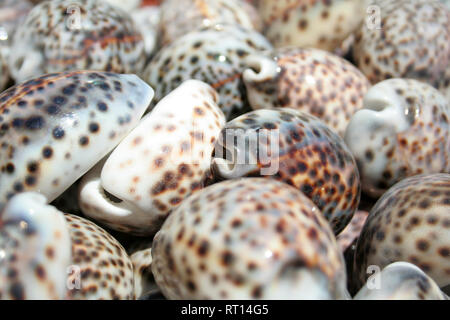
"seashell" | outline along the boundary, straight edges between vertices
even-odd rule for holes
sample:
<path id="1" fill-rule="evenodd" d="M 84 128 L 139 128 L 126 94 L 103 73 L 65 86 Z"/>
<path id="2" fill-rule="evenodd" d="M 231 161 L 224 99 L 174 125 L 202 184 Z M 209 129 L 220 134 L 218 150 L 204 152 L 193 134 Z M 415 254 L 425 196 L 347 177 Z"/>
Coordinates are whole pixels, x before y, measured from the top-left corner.
<path id="1" fill-rule="evenodd" d="M 173 299 L 342 299 L 349 297 L 345 287 L 346 274 L 342 254 L 328 224 L 316 206 L 301 192 L 292 187 L 277 181 L 258 178 L 247 178 L 221 182 L 208 187 L 186 199 L 168 218 L 159 232 L 155 236 L 152 249 L 152 270 L 157 284 L 166 298 Z"/>
<path id="2" fill-rule="evenodd" d="M 309 1 L 287 0 L 281 1 L 261 0 L 256 2 L 257 9 L 263 21 L 264 29 L 264 33 L 275 47 L 286 47 L 290 46 L 303 47 L 311 47 L 331 51 L 340 45 L 352 32 L 356 30 L 363 21 L 365 17 L 365 12 L 366 8 L 365 1 L 357 0 L 349 0 L 345 1 L 337 0 L 329 0 L 325 1 L 315 0 Z"/>
<path id="3" fill-rule="evenodd" d="M 147 81 L 155 90 L 155 103 L 159 102 L 162 98 L 186 80 L 191 79 L 197 79 L 207 83 L 217 90 L 220 96 L 220 106 L 228 120 L 244 112 L 248 104 L 246 100 L 245 88 L 241 78 L 241 74 L 245 68 L 245 58 L 250 54 L 265 50 L 271 50 L 272 46 L 263 36 L 253 31 L 244 29 L 238 26 L 224 25 L 194 31 L 179 38 L 167 46 L 162 48 L 151 61 L 145 70 L 143 79 Z"/>
<path id="4" fill-rule="evenodd" d="M 218 95 L 210 86 L 197 80 L 188 80 L 163 99 L 119 145 L 107 159 L 101 170 L 97 167 L 96 172 L 88 175 L 82 180 L 79 199 L 81 208 L 85 215 L 98 220 L 113 229 L 137 235 L 150 235 L 157 231 L 168 214 L 193 192 L 201 188 L 206 175 L 210 169 L 211 156 L 217 138 L 225 123 L 225 118 L 217 105 Z M 111 196 L 105 196 L 105 191 Z"/>
<path id="5" fill-rule="evenodd" d="M 398 261 L 407 261 L 418 266 L 442 288 L 450 284 L 450 231 L 450 174 L 432 174 L 415 176 L 402 180 L 387 191 L 378 201 L 370 213 L 359 238 L 355 255 L 354 266 L 357 277 L 354 281 L 360 286 L 365 282 L 367 268 L 372 265 L 383 268 L 389 264 Z"/>
<path id="6" fill-rule="evenodd" d="M 348 224 L 357 208 L 360 198 L 360 190 L 359 175 L 356 162 L 342 139 L 317 118 L 306 113 L 288 108 L 272 110 L 261 109 L 243 115 L 227 123 L 218 139 L 212 164 L 212 170 L 216 179 L 232 179 L 240 177 L 257 176 L 262 176 L 279 180 L 294 186 L 311 199 L 318 207 L 332 226 L 333 231 L 337 234 Z"/>
<path id="7" fill-rule="evenodd" d="M 134 276 L 134 294 L 137 299 L 149 294 L 153 294 L 159 291 L 154 280 L 151 268 L 152 261 L 151 248 L 146 249 L 138 251 L 132 254 L 130 258 L 133 264 Z"/>
<path id="8" fill-rule="evenodd" d="M 340 234 L 336 237 L 338 245 L 340 246 L 344 253 L 352 244 L 356 244 L 364 225 L 369 213 L 365 211 L 357 210 L 353 216 L 350 222 Z"/>
<path id="9" fill-rule="evenodd" d="M 47 73 L 77 70 L 95 70 L 122 73 L 136 73 L 142 70 L 145 62 L 144 43 L 142 36 L 127 13 L 110 5 L 106 2 L 93 0 L 80 0 L 75 3 L 71 0 L 56 0 L 40 3 L 31 10 L 23 24 L 19 25 L 10 50 L 15 53 L 9 57 L 9 67 L 13 78 L 18 82 Z"/>
<path id="10" fill-rule="evenodd" d="M 418 0 L 414 1 L 406 0 L 397 1 L 375 0 L 372 4 L 378 7 L 377 13 L 382 19 L 379 26 L 375 25 L 370 28 L 363 24 L 356 33 L 353 54 L 356 64 L 373 84 L 389 78 L 410 78 L 429 83 L 440 90 L 450 102 L 450 10 L 436 0 Z"/>
<path id="11" fill-rule="evenodd" d="M 363 287 L 354 298 L 354 300 L 448 300 L 448 297 L 442 292 L 434 281 L 424 273 L 421 269 L 414 265 L 407 262 L 395 262 L 387 266 L 378 274 L 379 279 L 370 282 Z"/>
<path id="12" fill-rule="evenodd" d="M 253 109 L 280 107 L 288 107 L 309 113 L 319 118 L 343 137 L 348 123 L 352 115 L 363 106 L 363 98 L 368 89 L 370 84 L 363 74 L 349 62 L 328 52 L 317 49 L 305 49 L 289 48 L 287 49 L 279 49 L 273 57 L 260 54 L 251 55 L 246 62 L 251 67 L 243 72 L 243 77 L 247 92 L 249 102 Z"/>
<path id="13" fill-rule="evenodd" d="M 148 6 L 131 11 L 130 15 L 134 22 L 136 26 L 142 34 L 145 45 L 145 54 L 147 58 L 152 56 L 156 52 L 158 48 L 157 40 L 158 34 L 158 27 L 160 19 L 160 10 L 159 6 Z M 141 70 L 138 71 L 141 72 Z"/>
<path id="14" fill-rule="evenodd" d="M 121 244 L 108 233 L 90 221 L 78 216 L 67 214 L 66 217 L 72 242 L 72 272 L 68 277 L 67 281 L 74 285 L 67 292 L 68 298 L 74 300 L 103 300 L 134 299 L 134 279 L 132 262 Z M 77 277 L 81 286 L 76 286 Z"/>
<path id="15" fill-rule="evenodd" d="M 262 23 L 254 7 L 246 1 L 240 0 L 166 0 L 161 3 L 160 38 L 162 45 L 166 45 L 186 34 L 201 28 L 210 27 L 221 24 L 239 25 L 247 29 L 259 31 L 262 29 Z"/>
<path id="16" fill-rule="evenodd" d="M 77 71 L 45 75 L 15 86 L 0 94 L 0 143 L 2 150 L 0 154 L 0 210 L 12 195 L 25 191 L 39 191 L 51 202 L 108 153 L 137 125 L 140 118 L 148 106 L 153 96 L 153 90 L 135 75 L 125 75 L 88 71 Z"/>
<path id="17" fill-rule="evenodd" d="M 64 215 L 53 207 L 46 204 L 47 200 L 43 195 L 36 193 L 21 193 L 12 198 L 0 213 L 0 299 L 15 300 L 22 300 L 26 299 L 33 300 L 64 299 L 66 295 L 66 283 L 67 275 L 66 271 L 71 262 L 71 241 Z"/>
<path id="18" fill-rule="evenodd" d="M 390 187 L 400 180 L 412 175 L 443 172 L 450 172 L 450 129 L 449 125 L 450 113 L 449 103 L 438 91 L 429 85 L 415 80 L 403 79 L 390 79 L 378 83 L 369 90 L 364 99 L 364 108 L 354 114 L 346 130 L 345 141 L 358 162 L 363 191 L 373 197 L 378 197 Z"/>

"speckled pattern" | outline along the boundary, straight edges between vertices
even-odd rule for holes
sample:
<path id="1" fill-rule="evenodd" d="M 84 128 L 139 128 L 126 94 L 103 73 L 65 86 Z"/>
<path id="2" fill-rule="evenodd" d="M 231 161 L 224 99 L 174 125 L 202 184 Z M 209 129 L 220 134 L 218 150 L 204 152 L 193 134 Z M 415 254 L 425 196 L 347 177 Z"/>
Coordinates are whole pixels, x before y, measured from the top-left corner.
<path id="1" fill-rule="evenodd" d="M 166 0 L 161 3 L 160 38 L 162 45 L 166 45 L 185 34 L 200 28 L 213 26 L 217 24 L 222 24 L 239 25 L 247 29 L 253 29 L 258 31 L 263 27 L 259 17 L 254 7 L 244 0 Z"/>
<path id="2" fill-rule="evenodd" d="M 79 71 L 45 75 L 20 84 L 4 91 L 0 96 L 0 208 L 4 206 L 6 200 L 17 192 L 37 190 L 52 201 L 109 152 L 134 128 L 151 101 L 153 90 L 135 75 L 121 75 L 110 73 Z"/>
<path id="3" fill-rule="evenodd" d="M 333 54 L 317 49 L 304 49 L 290 48 L 288 49 L 280 49 L 272 56 L 256 55 L 249 57 L 248 62 L 251 68 L 244 71 L 243 77 L 249 101 L 253 109 L 280 107 L 288 107 L 304 111 L 318 117 L 343 137 L 347 125 L 352 115 L 363 106 L 363 98 L 368 89 L 370 84 L 363 74 L 349 62 Z"/>
<path id="4" fill-rule="evenodd" d="M 450 172 L 450 104 L 438 91 L 429 85 L 415 80 L 399 79 L 391 79 L 378 83 L 369 90 L 364 99 L 364 109 L 357 112 L 352 118 L 347 128 L 345 139 L 348 146 L 357 160 L 361 177 L 363 191 L 374 197 L 378 197 L 391 186 L 405 177 L 420 174 L 444 172 Z"/>
<path id="5" fill-rule="evenodd" d="M 76 4 L 71 0 L 55 0 L 41 3 L 34 7 L 16 32 L 11 49 L 14 54 L 10 55 L 9 64 L 13 78 L 19 82 L 47 73 L 77 70 L 97 70 L 121 73 L 136 73 L 142 70 L 145 62 L 144 43 L 142 36 L 127 13 L 120 9 L 110 6 L 106 1 L 86 0 L 77 0 Z M 75 18 L 79 12 L 80 18 Z"/>
<path id="6" fill-rule="evenodd" d="M 67 214 L 69 215 L 65 215 L 69 228 L 70 234 L 72 241 L 72 264 L 80 269 L 80 280 L 81 288 L 68 289 L 68 295 L 69 299 L 81 300 L 126 299 L 133 299 L 134 295 L 134 288 L 133 267 L 130 259 L 125 250 L 118 241 L 105 231 L 93 223 L 85 219 L 78 216 Z M 75 283 L 74 277 L 77 273 L 72 273 L 68 278 L 69 283 Z"/>
<path id="7" fill-rule="evenodd" d="M 238 26 L 227 25 L 201 29 L 185 35 L 159 51 L 146 68 L 143 77 L 155 90 L 155 104 L 184 81 L 190 79 L 197 79 L 207 83 L 217 90 L 220 96 L 219 105 L 228 119 L 243 113 L 248 104 L 246 100 L 245 88 L 241 78 L 242 73 L 246 66 L 245 59 L 249 54 L 272 49 L 270 43 L 261 35 L 254 31 L 244 29 Z"/>
<path id="8" fill-rule="evenodd" d="M 335 48 L 360 25 L 365 15 L 365 8 L 364 1 L 360 0 L 310 0 L 306 1 L 292 0 L 258 0 L 256 4 L 264 24 L 264 32 L 270 41 L 277 47 L 285 47 L 289 46 L 302 47 L 311 47 L 323 49 L 331 51 Z"/>
<path id="9" fill-rule="evenodd" d="M 366 284 L 354 298 L 354 300 L 448 300 L 448 298 L 439 288 L 436 283 L 415 265 L 405 262 L 396 262 L 385 267 L 379 275 L 380 279 L 380 288 L 373 289 L 375 282 L 371 281 L 370 285 Z"/>
<path id="10" fill-rule="evenodd" d="M 218 179 L 223 178 L 227 179 L 248 176 L 259 176 L 263 173 L 265 177 L 274 178 L 294 186 L 300 190 L 311 199 L 317 205 L 331 225 L 337 235 L 348 223 L 356 210 L 360 199 L 360 192 L 359 175 L 355 160 L 341 138 L 318 119 L 306 113 L 288 108 L 273 110 L 260 109 L 243 115 L 227 123 L 218 140 L 218 145 L 226 147 L 232 155 L 231 159 L 226 153 L 213 159 L 213 173 Z M 270 167 L 274 168 L 278 162 L 278 170 L 273 174 L 265 175 L 261 169 Z M 271 132 L 278 132 L 279 139 L 277 151 L 273 146 L 276 142 L 272 142 Z M 233 138 L 236 134 L 246 141 L 250 147 L 246 148 L 247 143 L 233 142 Z M 268 150 L 271 154 L 266 161 L 257 160 L 259 155 L 264 157 Z M 237 154 L 248 154 L 249 161 L 240 161 L 241 157 Z M 255 132 L 260 134 L 257 141 Z"/>
<path id="11" fill-rule="evenodd" d="M 412 78 L 426 82 L 440 89 L 450 101 L 450 10 L 436 0 L 402 0 L 398 1 L 374 0 L 374 4 L 379 6 L 382 19 L 380 29 L 372 29 L 362 25 L 356 34 L 353 53 L 356 63 L 361 70 L 373 84 L 389 78 Z"/>
<path id="12" fill-rule="evenodd" d="M 347 297 L 345 287 L 345 269 L 342 255 L 330 228 L 316 206 L 298 190 L 281 182 L 259 178 L 245 178 L 229 181 L 225 181 L 208 187 L 188 198 L 171 214 L 155 237 L 152 250 L 152 270 L 156 281 L 165 296 L 172 299 L 326 299 Z"/>
<path id="13" fill-rule="evenodd" d="M 0 213 L 0 299 L 4 300 L 43 299 L 64 299 L 65 295 L 67 274 L 65 269 L 69 266 L 71 259 L 71 254 L 70 250 L 71 242 L 64 215 L 53 207 L 46 205 L 45 197 L 36 193 L 23 193 L 14 197 Z"/>
<path id="14" fill-rule="evenodd" d="M 143 250 L 138 251 L 131 255 L 130 259 L 131 259 L 133 265 L 134 275 L 134 293 L 136 300 L 143 296 L 151 292 L 154 292 L 159 290 L 156 285 L 153 276 L 151 269 L 152 260 L 151 247 Z"/>
<path id="15" fill-rule="evenodd" d="M 90 176 L 83 181 L 80 196 L 80 206 L 85 214 L 101 221 L 114 229 L 140 235 L 149 235 L 156 232 L 169 212 L 177 206 L 193 192 L 203 187 L 203 182 L 210 169 L 211 157 L 215 143 L 221 130 L 225 125 L 225 117 L 217 105 L 218 95 L 209 85 L 197 80 L 188 80 L 164 98 L 119 145 L 107 159 L 101 171 L 101 178 L 94 181 Z M 115 203 L 92 188 L 98 190 L 98 184 L 117 199 Z M 89 181 L 95 182 L 93 188 L 88 185 Z"/>
<path id="16" fill-rule="evenodd" d="M 349 248 L 353 244 L 355 244 L 359 237 L 369 213 L 367 211 L 363 211 L 357 210 L 353 216 L 350 222 L 346 227 L 337 237 L 337 241 L 343 252 Z"/>
<path id="17" fill-rule="evenodd" d="M 366 280 L 366 270 L 369 265 L 376 265 L 381 268 L 395 261 L 406 261 L 415 264 L 431 277 L 441 288 L 450 285 L 450 174 L 435 174 L 433 175 L 421 175 L 405 179 L 394 186 L 380 198 L 370 213 L 362 232 L 357 245 L 354 268 L 358 277 L 355 281 L 360 285 Z"/>

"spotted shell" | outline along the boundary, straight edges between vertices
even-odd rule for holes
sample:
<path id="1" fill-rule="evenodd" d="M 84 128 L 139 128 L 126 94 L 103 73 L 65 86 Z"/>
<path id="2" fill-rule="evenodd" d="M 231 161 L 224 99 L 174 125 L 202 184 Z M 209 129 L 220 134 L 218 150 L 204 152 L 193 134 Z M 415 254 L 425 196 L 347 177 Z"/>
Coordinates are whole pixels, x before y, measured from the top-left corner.
<path id="1" fill-rule="evenodd" d="M 164 0 L 161 5 L 160 35 L 162 46 L 172 42 L 176 39 L 192 31 L 205 27 L 209 27 L 218 24 L 222 24 L 239 25 L 247 29 L 261 30 L 262 26 L 259 16 L 253 6 L 243 0 Z"/>
<path id="2" fill-rule="evenodd" d="M 353 115 L 345 135 L 345 141 L 358 162 L 363 191 L 374 197 L 378 197 L 391 186 L 405 177 L 424 173 L 450 172 L 450 105 L 438 91 L 429 85 L 415 80 L 401 79 L 390 79 L 381 82 L 371 88 L 364 98 L 364 108 Z"/>
<path id="3" fill-rule="evenodd" d="M 343 252 L 345 252 L 351 245 L 356 243 L 360 235 L 364 225 L 369 213 L 365 211 L 357 210 L 353 216 L 350 222 L 345 228 L 337 237 L 337 241 Z"/>
<path id="4" fill-rule="evenodd" d="M 220 96 L 220 107 L 228 119 L 242 113 L 248 105 L 246 99 L 245 88 L 241 78 L 242 73 L 245 67 L 245 59 L 249 54 L 264 50 L 271 50 L 272 46 L 263 36 L 254 31 L 244 29 L 240 26 L 224 25 L 194 31 L 179 38 L 159 51 L 146 68 L 143 78 L 155 89 L 155 104 L 184 81 L 190 79 L 197 79 L 207 83 L 217 90 Z"/>
<path id="5" fill-rule="evenodd" d="M 247 61 L 250 68 L 244 71 L 243 76 L 249 101 L 253 109 L 280 107 L 288 107 L 304 111 L 318 117 L 343 137 L 347 125 L 352 115 L 363 106 L 363 98 L 370 85 L 367 79 L 359 70 L 346 60 L 328 52 L 317 49 L 304 49 L 290 48 L 288 49 L 280 49 L 271 57 L 262 54 L 250 56 Z"/>
<path id="6" fill-rule="evenodd" d="M 72 272 L 68 276 L 68 283 L 74 285 L 67 290 L 68 299 L 81 300 L 89 300 L 134 299 L 134 288 L 133 267 L 130 259 L 125 250 L 118 241 L 105 231 L 93 223 L 81 217 L 69 214 L 65 216 L 67 221 L 72 242 Z M 80 286 L 76 286 L 77 277 L 78 277 Z"/>
<path id="7" fill-rule="evenodd" d="M 421 175 L 405 179 L 395 185 L 380 198 L 370 213 L 357 244 L 354 267 L 358 278 L 354 280 L 360 285 L 365 282 L 367 266 L 375 265 L 381 268 L 393 262 L 400 261 L 405 261 L 415 264 L 431 277 L 441 288 L 450 285 L 450 174 L 434 174 L 432 175 Z"/>
<path id="8" fill-rule="evenodd" d="M 360 188 L 359 175 L 355 160 L 341 138 L 325 125 L 318 118 L 303 112 L 288 108 L 268 110 L 261 109 L 243 115 L 227 123 L 219 137 L 215 151 L 212 167 L 214 175 L 217 179 L 230 179 L 249 176 L 262 176 L 279 180 L 294 186 L 300 190 L 316 204 L 332 226 L 333 231 L 337 234 L 347 225 L 357 208 L 360 198 Z M 224 148 L 226 152 L 220 152 Z"/>
<path id="9" fill-rule="evenodd" d="M 357 29 L 365 17 L 365 5 L 364 1 L 358 0 L 349 0 L 345 1 L 339 0 L 312 0 L 308 1 L 288 0 L 279 1 L 267 0 L 260 0 L 255 3 L 257 8 L 263 21 L 264 29 L 264 33 L 275 47 L 286 47 L 290 46 L 301 47 L 313 47 L 331 51 L 335 48 L 350 35 L 353 31 Z"/>
<path id="10" fill-rule="evenodd" d="M 426 82 L 440 89 L 450 101 L 450 10 L 436 0 L 418 0 L 414 1 L 406 0 L 397 1 L 375 0 L 373 4 L 377 6 L 377 13 L 381 18 L 379 26 L 375 25 L 369 29 L 364 23 L 356 33 L 353 54 L 355 60 L 359 68 L 373 84 L 389 78 L 412 78 Z"/>
<path id="11" fill-rule="evenodd" d="M 414 265 L 407 262 L 395 262 L 384 268 L 378 275 L 379 279 L 375 281 L 369 281 L 358 293 L 353 300 L 448 300 L 448 297 L 444 294 L 433 280 L 429 277 L 419 268 Z M 378 283 L 379 287 L 375 287 Z"/>
<path id="12" fill-rule="evenodd" d="M 155 236 L 152 249 L 152 269 L 156 282 L 166 297 L 170 299 L 322 299 L 347 298 L 345 282 L 346 276 L 342 255 L 330 228 L 318 209 L 309 199 L 296 189 L 278 181 L 259 178 L 245 178 L 218 183 L 208 187 L 186 199 L 168 218 L 159 232 Z"/>
<path id="13" fill-rule="evenodd" d="M 152 261 L 151 248 L 143 249 L 132 254 L 130 258 L 133 264 L 134 276 L 134 294 L 137 300 L 138 299 L 152 293 L 159 291 L 154 280 L 151 268 Z"/>
<path id="14" fill-rule="evenodd" d="M 145 62 L 144 45 L 142 36 L 127 13 L 122 10 L 111 6 L 106 1 L 86 0 L 79 0 L 75 3 L 71 0 L 55 0 L 41 3 L 35 6 L 28 15 L 24 23 L 20 25 L 13 40 L 11 51 L 15 53 L 9 56 L 9 66 L 13 78 L 18 82 L 47 73 L 77 70 L 96 70 L 123 73 L 136 73 L 142 70 Z"/>
<path id="15" fill-rule="evenodd" d="M 45 75 L 12 87 L 0 94 L 0 181 L 0 210 L 13 194 L 25 191 L 39 191 L 52 201 L 116 146 L 136 125 L 152 99 L 153 91 L 148 85 L 134 75 L 125 75 L 88 71 L 79 71 Z"/>
<path id="16" fill-rule="evenodd" d="M 22 193 L 12 198 L 0 213 L 0 300 L 18 300 L 29 299 L 33 300 L 64 299 L 66 295 L 66 283 L 67 275 L 66 271 L 71 261 L 71 242 L 64 215 L 53 207 L 46 204 L 46 200 L 44 196 L 37 193 Z"/>
<path id="17" fill-rule="evenodd" d="M 218 95 L 209 85 L 197 80 L 188 80 L 164 98 L 119 145 L 107 159 L 101 170 L 101 176 L 97 175 L 85 177 L 81 183 L 80 200 L 80 207 L 87 216 L 94 218 L 114 229 L 138 235 L 149 235 L 156 232 L 169 212 L 177 206 L 189 195 L 203 186 L 203 181 L 210 169 L 211 157 L 217 137 L 225 124 L 225 117 L 217 105 Z M 102 188 L 114 197 L 114 201 L 104 195 Z"/>

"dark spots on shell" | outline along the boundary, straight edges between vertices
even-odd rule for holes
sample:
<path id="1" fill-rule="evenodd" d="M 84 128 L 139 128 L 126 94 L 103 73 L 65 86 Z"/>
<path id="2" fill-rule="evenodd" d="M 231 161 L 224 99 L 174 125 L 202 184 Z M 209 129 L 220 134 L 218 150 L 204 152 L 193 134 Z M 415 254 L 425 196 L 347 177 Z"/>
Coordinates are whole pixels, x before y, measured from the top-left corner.
<path id="1" fill-rule="evenodd" d="M 304 162 L 299 162 L 297 166 L 297 170 L 298 169 L 300 173 L 305 173 L 308 169 L 308 165 Z"/>
<path id="2" fill-rule="evenodd" d="M 233 264 L 235 258 L 231 251 L 226 250 L 226 251 L 223 252 L 221 256 L 221 261 L 224 266 L 229 266 Z"/>
<path id="3" fill-rule="evenodd" d="M 27 169 L 29 173 L 36 173 L 38 171 L 39 165 L 38 163 L 33 161 L 34 162 L 30 162 L 27 166 Z"/>
<path id="4" fill-rule="evenodd" d="M 79 142 L 80 146 L 84 147 L 88 145 L 89 143 L 89 138 L 86 136 L 82 136 L 81 138 L 80 136 Z"/>
<path id="5" fill-rule="evenodd" d="M 53 98 L 53 103 L 55 103 L 55 104 L 60 106 L 65 104 L 67 100 L 64 96 L 57 96 Z"/>
<path id="6" fill-rule="evenodd" d="M 416 246 L 419 251 L 427 251 L 429 247 L 429 243 L 426 240 L 420 239 L 416 242 Z"/>
<path id="7" fill-rule="evenodd" d="M 57 105 L 53 105 L 55 104 L 51 105 L 45 108 L 46 112 L 50 115 L 55 115 L 59 113 L 60 111 L 60 107 Z"/>
<path id="8" fill-rule="evenodd" d="M 38 265 L 35 269 L 35 273 L 38 279 L 43 280 L 47 279 L 46 278 L 46 272 L 44 268 L 42 267 L 44 266 Z"/>
<path id="9" fill-rule="evenodd" d="M 10 288 L 9 292 L 13 300 L 24 300 L 25 298 L 23 285 L 19 282 L 14 282 L 10 287 Z"/>
<path id="10" fill-rule="evenodd" d="M 207 255 L 207 254 L 209 250 L 209 242 L 206 240 L 202 240 L 198 248 L 198 255 L 202 257 Z"/>
<path id="11" fill-rule="evenodd" d="M 6 166 L 6 172 L 9 174 L 13 174 L 15 170 L 15 167 L 13 163 L 8 163 Z"/>
<path id="12" fill-rule="evenodd" d="M 27 128 L 29 130 L 39 130 L 43 128 L 45 124 L 43 117 L 39 116 L 32 116 L 25 121 L 25 128 Z"/>
<path id="13" fill-rule="evenodd" d="M 190 281 L 187 282 L 187 286 L 188 290 L 193 292 L 194 291 L 196 290 L 196 286 L 194 282 L 190 280 Z"/>
<path id="14" fill-rule="evenodd" d="M 382 231 L 378 231 L 376 234 L 376 239 L 379 241 L 383 241 L 385 238 L 385 233 Z"/>
<path id="15" fill-rule="evenodd" d="M 47 146 L 48 147 L 44 147 L 42 151 L 42 154 L 45 159 L 50 159 L 53 155 L 53 149 L 51 147 Z"/>
<path id="16" fill-rule="evenodd" d="M 98 124 L 98 123 L 93 122 L 89 124 L 89 131 L 92 133 L 96 133 L 98 132 L 100 128 Z"/>
<path id="17" fill-rule="evenodd" d="M 65 134 L 65 133 L 64 129 L 58 126 L 54 128 L 52 132 L 53 137 L 58 140 L 63 138 Z"/>
<path id="18" fill-rule="evenodd" d="M 419 207 L 422 209 L 427 209 L 430 205 L 430 201 L 427 199 L 425 199 L 419 203 Z"/>
<path id="19" fill-rule="evenodd" d="M 438 250 L 438 254 L 443 257 L 446 258 L 450 257 L 450 248 L 441 248 Z"/>
<path id="20" fill-rule="evenodd" d="M 108 109 L 107 103 L 106 105 L 104 102 L 98 102 L 97 107 L 99 111 L 106 112 Z"/>

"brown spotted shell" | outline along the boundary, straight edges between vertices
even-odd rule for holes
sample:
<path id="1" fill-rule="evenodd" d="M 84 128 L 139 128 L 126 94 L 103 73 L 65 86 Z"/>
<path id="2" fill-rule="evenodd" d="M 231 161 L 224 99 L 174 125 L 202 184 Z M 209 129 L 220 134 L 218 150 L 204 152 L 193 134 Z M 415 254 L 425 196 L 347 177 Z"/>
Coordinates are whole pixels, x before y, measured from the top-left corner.
<path id="1" fill-rule="evenodd" d="M 307 47 L 313 47 L 331 51 L 335 48 L 351 34 L 362 22 L 365 16 L 365 1 L 359 0 L 310 0 L 306 1 L 292 0 L 258 0 L 256 6 L 264 23 L 264 33 L 275 47 L 284 47 L 293 46 L 306 48 Z"/>
<path id="2" fill-rule="evenodd" d="M 382 268 L 395 261 L 405 261 L 415 264 L 431 277 L 441 288 L 450 284 L 450 174 L 434 174 L 432 175 L 421 175 L 405 179 L 395 185 L 381 197 L 371 211 L 363 229 L 357 245 L 354 263 L 354 267 L 357 277 L 356 282 L 360 286 L 365 282 L 367 275 L 367 268 L 372 265 Z"/>
<path id="3" fill-rule="evenodd" d="M 410 79 L 390 79 L 381 82 L 370 88 L 364 98 L 364 108 L 354 114 L 346 130 L 345 141 L 358 163 L 363 191 L 373 197 L 378 197 L 390 187 L 405 177 L 421 174 L 426 174 L 443 172 L 450 173 L 450 104 L 440 92 L 428 84 Z"/>
<path id="4" fill-rule="evenodd" d="M 160 6 L 161 11 L 160 28 L 160 41 L 163 46 L 186 34 L 200 28 L 213 26 L 217 24 L 223 24 L 240 25 L 245 28 L 259 31 L 262 27 L 260 19 L 254 7 L 246 1 L 242 0 L 164 0 Z"/>
<path id="5" fill-rule="evenodd" d="M 104 299 L 108 300 L 115 299 L 134 299 L 134 288 L 133 267 L 130 259 L 122 245 L 108 233 L 93 223 L 81 217 L 69 214 L 65 215 L 68 225 L 72 242 L 72 272 L 68 277 L 68 283 L 74 284 L 72 288 L 68 288 L 67 294 L 70 299 L 81 300 L 87 299 L 92 300 Z M 76 286 L 78 276 L 80 287 Z"/>
<path id="6" fill-rule="evenodd" d="M 375 0 L 372 4 L 376 6 L 380 21 L 380 25 L 368 26 L 364 23 L 356 33 L 353 55 L 357 65 L 373 84 L 389 78 L 411 78 L 426 82 L 437 88 L 450 99 L 450 10 L 436 0 L 403 0 L 397 1 Z"/>
<path id="7" fill-rule="evenodd" d="M 307 49 L 290 48 L 286 49 L 279 49 L 270 57 L 260 55 L 250 56 L 247 63 L 252 67 L 246 70 L 243 75 L 249 101 L 253 109 L 279 107 L 288 107 L 307 112 L 319 118 L 340 135 L 343 136 L 348 123 L 352 115 L 363 106 L 363 98 L 370 85 L 367 79 L 359 70 L 346 60 L 328 52 L 317 49 Z"/>
<path id="8" fill-rule="evenodd" d="M 166 297 L 172 299 L 333 299 L 346 297 L 345 281 L 346 277 L 342 254 L 339 249 L 331 229 L 316 206 L 298 190 L 278 181 L 259 178 L 244 178 L 215 184 L 189 197 L 171 214 L 155 237 L 152 249 L 152 270 L 158 285 Z"/>
<path id="9" fill-rule="evenodd" d="M 316 204 L 332 226 L 333 231 L 337 234 L 347 225 L 357 208 L 360 198 L 360 186 L 359 175 L 354 158 L 341 138 L 317 118 L 304 112 L 288 108 L 280 109 L 260 109 L 243 115 L 227 123 L 220 136 L 216 145 L 212 168 L 216 179 L 229 179 L 252 176 L 262 176 L 279 180 L 294 186 L 300 190 Z"/>
<path id="10" fill-rule="evenodd" d="M 90 70 L 107 71 L 121 73 L 137 73 L 142 71 L 145 62 L 144 43 L 142 36 L 135 26 L 129 15 L 124 11 L 110 5 L 105 1 L 87 0 L 54 0 L 40 3 L 31 10 L 25 21 L 17 30 L 12 44 L 9 65 L 12 77 L 18 82 L 47 73 L 78 70 Z"/>

